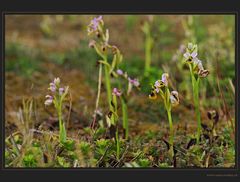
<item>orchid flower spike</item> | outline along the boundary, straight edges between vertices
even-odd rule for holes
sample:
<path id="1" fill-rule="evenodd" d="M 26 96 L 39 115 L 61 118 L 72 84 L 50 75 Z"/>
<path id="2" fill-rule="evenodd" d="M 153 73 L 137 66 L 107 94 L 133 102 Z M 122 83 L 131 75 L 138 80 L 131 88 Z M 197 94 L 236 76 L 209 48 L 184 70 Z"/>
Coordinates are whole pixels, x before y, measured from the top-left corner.
<path id="1" fill-rule="evenodd" d="M 199 59 L 198 58 L 197 47 L 196 43 L 195 45 L 191 43 L 189 43 L 186 49 L 186 51 L 183 55 L 185 59 L 186 62 L 193 65 L 193 70 L 197 75 L 198 73 L 199 77 L 206 77 L 209 73 L 209 71 L 205 69 L 204 68 L 201 60 Z"/>
<path id="2" fill-rule="evenodd" d="M 48 106 L 52 104 L 53 102 L 53 97 L 49 95 L 46 95 L 47 100 L 43 103 L 47 106 Z"/>
<path id="3" fill-rule="evenodd" d="M 62 97 L 63 96 L 64 98 L 67 93 L 69 88 L 68 86 L 64 88 L 62 87 L 60 87 L 60 78 L 58 77 L 56 78 L 54 78 L 53 83 L 52 81 L 49 85 L 48 91 L 49 89 L 52 93 L 52 95 L 46 95 L 46 101 L 44 102 L 45 106 L 46 104 L 47 106 L 52 104 L 54 99 L 55 98 L 57 98 L 54 96 L 60 96 Z"/>

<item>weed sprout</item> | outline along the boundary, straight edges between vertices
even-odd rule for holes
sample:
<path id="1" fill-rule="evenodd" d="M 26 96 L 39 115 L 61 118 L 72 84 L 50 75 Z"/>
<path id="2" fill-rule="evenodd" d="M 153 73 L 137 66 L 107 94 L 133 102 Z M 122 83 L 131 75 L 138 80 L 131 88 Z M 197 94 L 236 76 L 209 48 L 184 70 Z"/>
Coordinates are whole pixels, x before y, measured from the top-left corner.
<path id="1" fill-rule="evenodd" d="M 50 90 L 52 95 L 46 95 L 46 99 L 44 104 L 47 106 L 54 104 L 54 106 L 57 112 L 58 116 L 59 124 L 59 128 L 60 132 L 59 139 L 60 143 L 64 144 L 66 142 L 66 138 L 67 136 L 64 122 L 62 116 L 62 108 L 63 102 L 64 102 L 69 90 L 69 88 L 68 86 L 64 87 L 60 87 L 60 80 L 59 78 L 55 78 L 54 81 L 49 84 L 50 85 L 48 89 Z"/>
<path id="2" fill-rule="evenodd" d="M 150 16 L 149 19 L 149 21 L 145 21 L 142 27 L 142 30 L 145 35 L 145 65 L 144 76 L 148 76 L 149 74 L 149 72 L 151 68 L 152 51 L 153 46 L 154 42 L 151 31 L 151 25 L 153 20 L 153 16 Z"/>
<path id="3" fill-rule="evenodd" d="M 202 78 L 206 77 L 209 73 L 209 71 L 203 68 L 202 61 L 198 59 L 198 48 L 196 44 L 188 43 L 188 45 L 186 49 L 186 51 L 183 56 L 186 63 L 188 64 L 191 76 L 193 92 L 194 103 L 196 116 L 197 120 L 197 143 L 199 143 L 200 136 L 202 131 L 201 130 L 201 120 L 199 104 L 199 88 L 200 78 Z"/>
<path id="4" fill-rule="evenodd" d="M 168 73 L 164 73 L 162 74 L 162 78 L 161 80 L 157 80 L 153 86 L 152 87 L 152 91 L 150 95 L 149 96 L 150 99 L 157 99 L 157 96 L 160 95 L 164 102 L 165 110 L 166 108 L 169 123 L 170 133 L 170 139 L 169 141 L 170 145 L 170 150 L 172 158 L 174 154 L 173 148 L 174 134 L 172 119 L 171 112 L 172 107 L 177 106 L 179 103 L 179 99 L 178 92 L 176 91 L 172 91 L 170 92 L 168 84 L 169 78 L 169 77 Z"/>

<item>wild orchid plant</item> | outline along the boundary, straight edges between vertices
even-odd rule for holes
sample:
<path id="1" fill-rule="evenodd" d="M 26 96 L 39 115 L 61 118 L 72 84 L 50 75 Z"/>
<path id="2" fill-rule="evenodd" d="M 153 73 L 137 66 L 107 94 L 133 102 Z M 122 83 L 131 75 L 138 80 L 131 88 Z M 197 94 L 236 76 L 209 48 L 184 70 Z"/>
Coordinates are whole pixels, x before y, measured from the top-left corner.
<path id="1" fill-rule="evenodd" d="M 116 46 L 112 45 L 109 44 L 109 30 L 104 28 L 104 22 L 101 15 L 98 17 L 93 19 L 88 26 L 88 35 L 96 35 L 97 39 L 98 40 L 91 40 L 89 43 L 89 47 L 94 48 L 97 53 L 101 58 L 102 60 L 98 61 L 99 64 L 100 62 L 100 70 L 101 70 L 102 64 L 104 68 L 105 79 L 105 83 L 109 108 L 110 111 L 113 110 L 112 103 L 111 105 L 112 95 L 112 90 L 111 81 L 110 77 L 114 70 L 116 65 L 120 63 L 122 60 L 122 56 L 119 50 Z M 113 55 L 113 59 L 111 64 L 110 66 L 109 55 L 109 51 L 111 51 Z M 101 76 L 101 71 L 100 71 L 99 72 L 99 79 Z M 98 89 L 99 93 L 98 95 L 100 95 L 100 89 Z"/>
<path id="2" fill-rule="evenodd" d="M 115 127 L 115 138 L 117 149 L 117 158 L 119 159 L 120 148 L 117 123 L 118 118 L 117 111 L 117 97 L 120 97 L 120 93 L 115 87 L 112 91 L 111 80 L 111 76 L 117 76 L 116 72 L 115 71 L 116 67 L 122 62 L 123 57 L 120 51 L 116 46 L 112 45 L 109 44 L 109 30 L 104 28 L 104 23 L 101 15 L 98 17 L 93 19 L 88 26 L 88 35 L 96 34 L 97 40 L 91 40 L 89 44 L 89 47 L 94 48 L 96 52 L 101 58 L 98 62 L 100 66 L 99 67 L 98 93 L 97 95 L 96 106 L 96 113 L 99 103 L 101 88 L 102 66 L 104 67 L 105 81 L 105 83 L 109 108 L 109 112 L 106 118 L 109 128 L 111 128 L 111 126 Z M 109 55 L 109 51 L 111 51 L 113 58 L 110 64 Z M 95 122 L 95 118 L 94 121 L 93 126 Z"/>
<path id="3" fill-rule="evenodd" d="M 133 86 L 139 89 L 140 88 L 140 84 L 137 78 L 132 78 L 128 76 L 127 72 L 123 72 L 123 70 L 119 69 L 118 68 L 116 72 L 118 76 L 128 81 L 127 90 L 125 90 L 120 98 L 121 100 L 122 110 L 122 114 L 123 120 L 122 118 L 123 123 L 123 127 L 125 131 L 125 138 L 128 139 L 129 133 L 128 115 L 127 97 L 129 97 L 131 91 L 133 87 Z M 118 86 L 122 89 L 120 82 L 119 82 Z"/>
<path id="4" fill-rule="evenodd" d="M 128 85 L 126 93 L 124 93 L 118 89 L 116 88 L 113 89 L 112 94 L 112 105 L 114 109 L 113 112 L 108 113 L 107 122 L 109 125 L 110 126 L 112 125 L 116 127 L 115 137 L 116 141 L 116 147 L 117 159 L 119 159 L 120 151 L 119 133 L 118 126 L 118 122 L 117 124 L 118 118 L 118 114 L 117 109 L 118 111 L 118 104 L 117 99 L 118 97 L 121 101 L 122 111 L 123 122 L 123 126 L 125 133 L 125 139 L 128 139 L 129 132 L 128 117 L 128 112 L 127 101 L 126 97 L 129 96 L 133 86 L 139 88 L 140 86 L 140 84 L 137 78 L 131 79 L 127 74 L 127 72 L 124 73 L 122 70 L 118 69 L 116 72 L 117 74 L 123 78 L 128 80 Z M 119 87 L 122 88 L 119 81 Z"/>
<path id="5" fill-rule="evenodd" d="M 183 56 L 184 56 L 184 61 L 188 64 L 191 76 L 193 92 L 194 103 L 196 116 L 197 120 L 197 134 L 196 139 L 197 137 L 197 143 L 199 143 L 201 132 L 202 134 L 201 127 L 201 120 L 199 104 L 199 88 L 200 78 L 202 78 L 206 77 L 209 73 L 209 71 L 203 68 L 202 61 L 198 59 L 198 48 L 196 44 L 188 43 L 188 46 L 186 47 L 186 51 Z"/>
<path id="6" fill-rule="evenodd" d="M 114 88 L 112 92 L 112 104 L 114 109 L 112 113 L 111 111 L 108 115 L 107 119 L 109 126 L 113 125 L 116 129 L 115 134 L 116 148 L 116 152 L 117 160 L 119 160 L 120 153 L 120 149 L 119 132 L 117 123 L 118 119 L 118 112 L 117 114 L 118 105 L 117 98 L 118 98 L 122 95 L 121 91 L 116 88 Z"/>
<path id="7" fill-rule="evenodd" d="M 172 91 L 170 92 L 168 84 L 169 80 L 169 76 L 168 73 L 164 73 L 163 75 L 162 73 L 162 78 L 161 80 L 157 80 L 153 86 L 152 85 L 152 90 L 150 95 L 149 96 L 150 99 L 157 99 L 157 96 L 160 95 L 164 102 L 164 105 L 167 112 L 169 124 L 170 132 L 170 140 L 169 138 L 171 156 L 173 157 L 174 155 L 173 147 L 174 139 L 174 131 L 173 126 L 171 113 L 172 107 L 177 106 L 179 103 L 179 99 L 178 92 L 176 91 Z"/>
<path id="8" fill-rule="evenodd" d="M 51 86 L 47 89 L 51 91 L 51 95 L 46 95 L 46 100 L 44 104 L 47 106 L 54 104 L 54 106 L 56 110 L 58 115 L 59 127 L 59 141 L 64 144 L 66 142 L 66 138 L 67 136 L 65 126 L 62 115 L 62 106 L 69 91 L 69 86 L 64 87 L 60 87 L 60 80 L 59 78 L 55 78 L 54 81 L 49 84 Z"/>
<path id="9" fill-rule="evenodd" d="M 101 86 L 102 66 L 103 64 L 105 71 L 105 81 L 108 99 L 109 109 L 110 111 L 114 111 L 114 107 L 112 103 L 112 101 L 111 88 L 112 88 L 110 80 L 110 75 L 116 77 L 120 76 L 128 80 L 128 86 L 127 93 L 123 95 L 120 97 L 122 109 L 123 125 L 123 127 L 125 131 L 125 137 L 127 140 L 128 136 L 128 113 L 126 97 L 124 96 L 129 95 L 133 85 L 139 87 L 139 83 L 137 79 L 131 79 L 125 72 L 124 74 L 122 70 L 118 69 L 119 65 L 122 61 L 123 57 L 119 49 L 115 46 L 108 43 L 109 37 L 109 33 L 108 29 L 104 30 L 104 23 L 101 15 L 98 17 L 93 19 L 89 25 L 88 26 L 88 31 L 89 35 L 93 34 L 97 35 L 98 39 L 98 41 L 92 40 L 90 41 L 89 46 L 95 49 L 97 53 L 103 60 L 98 61 L 100 65 L 99 68 L 98 92 L 97 97 L 96 105 L 96 109 L 97 109 L 99 102 Z M 113 59 L 110 66 L 110 64 L 108 58 L 108 52 L 109 48 L 111 50 L 113 55 Z M 121 90 L 122 87 L 119 81 L 118 85 Z"/>

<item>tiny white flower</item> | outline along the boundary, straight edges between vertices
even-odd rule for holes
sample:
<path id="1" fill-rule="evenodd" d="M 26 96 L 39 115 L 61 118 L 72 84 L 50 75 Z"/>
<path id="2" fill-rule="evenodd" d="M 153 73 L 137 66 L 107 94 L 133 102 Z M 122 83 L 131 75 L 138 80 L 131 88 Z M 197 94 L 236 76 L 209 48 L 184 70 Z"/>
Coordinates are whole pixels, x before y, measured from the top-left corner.
<path id="1" fill-rule="evenodd" d="M 168 73 L 163 73 L 162 76 L 162 81 L 166 87 L 167 85 L 168 87 L 168 80 L 169 76 Z"/>
<path id="2" fill-rule="evenodd" d="M 194 60 L 194 64 L 198 67 L 198 70 L 203 70 L 204 69 L 202 63 L 202 61 L 198 59 L 196 60 Z"/>
<path id="3" fill-rule="evenodd" d="M 176 91 L 172 91 L 170 95 L 170 100 L 172 105 L 175 106 L 179 104 L 179 99 L 178 92 Z"/>
<path id="4" fill-rule="evenodd" d="M 43 103 L 47 106 L 48 106 L 52 104 L 53 102 L 53 100 L 52 99 L 48 99 Z"/>

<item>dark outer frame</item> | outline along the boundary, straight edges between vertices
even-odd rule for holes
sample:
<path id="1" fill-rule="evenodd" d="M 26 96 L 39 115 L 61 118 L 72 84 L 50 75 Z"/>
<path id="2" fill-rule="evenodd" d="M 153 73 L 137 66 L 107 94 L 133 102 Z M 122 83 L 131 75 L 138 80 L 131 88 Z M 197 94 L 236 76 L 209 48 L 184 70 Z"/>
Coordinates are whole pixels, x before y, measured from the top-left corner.
<path id="1" fill-rule="evenodd" d="M 209 180 L 226 181 L 239 180 L 239 170 L 240 166 L 239 161 L 239 148 L 240 144 L 238 131 L 240 131 L 238 122 L 239 114 L 238 108 L 239 100 L 239 62 L 238 58 L 239 48 L 238 44 L 239 42 L 239 28 L 238 24 L 239 20 L 239 6 L 235 3 L 230 3 L 226 0 L 219 0 L 215 2 L 205 2 L 204 4 L 200 2 L 187 0 L 170 0 L 167 2 L 148 2 L 128 0 L 115 1 L 107 0 L 103 0 L 100 2 L 96 0 L 89 0 L 85 2 L 81 2 L 76 0 L 68 0 L 68 2 L 64 2 L 64 0 L 58 0 L 56 4 L 55 3 L 25 0 L 21 0 L 21 4 L 17 4 L 18 1 L 12 0 L 0 6 L 1 12 L 1 17 L 0 21 L 1 27 L 1 42 L 0 47 L 2 60 L 0 61 L 1 75 L 0 83 L 1 89 L 1 108 L 0 112 L 1 118 L 1 123 L 0 127 L 1 131 L 1 138 L 0 143 L 1 149 L 0 168 L 0 179 L 4 178 L 6 181 L 10 181 L 19 179 L 32 181 L 33 180 L 53 179 L 58 180 L 82 180 L 84 179 L 89 181 L 102 180 L 106 181 L 131 180 L 145 181 L 148 180 L 162 180 L 175 181 L 179 179 L 191 180 Z M 4 136 L 5 93 L 5 77 L 4 70 L 5 66 L 4 62 L 5 44 L 5 14 L 6 15 L 15 14 L 99 14 L 206 14 L 228 14 L 235 15 L 235 75 L 236 79 L 235 96 L 235 128 L 236 134 L 235 138 L 236 144 L 236 164 L 235 168 L 179 168 L 176 169 L 172 168 L 161 169 L 151 168 L 141 168 L 137 169 L 125 168 L 112 169 L 104 168 L 72 168 L 68 169 L 58 168 L 36 168 L 32 169 L 26 168 L 5 168 L 4 161 Z"/>

